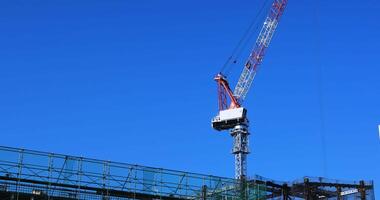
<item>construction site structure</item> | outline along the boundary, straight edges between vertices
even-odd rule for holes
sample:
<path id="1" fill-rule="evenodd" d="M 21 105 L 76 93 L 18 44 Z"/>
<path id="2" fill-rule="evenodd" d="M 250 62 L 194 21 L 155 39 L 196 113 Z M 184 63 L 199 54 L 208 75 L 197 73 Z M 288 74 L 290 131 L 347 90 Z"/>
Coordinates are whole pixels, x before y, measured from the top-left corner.
<path id="1" fill-rule="evenodd" d="M 284 182 L 276 181 L 257 176 L 243 180 L 209 175 L 135 165 L 52 153 L 0 146 L 0 200 L 7 200 L 127 200 L 131 199 L 146 200 L 208 200 L 258 200 L 271 199 L 275 200 L 302 199 L 310 200 L 319 199 L 329 200 L 374 199 L 374 187 L 372 181 L 354 181 L 350 182 L 308 177 L 292 182 Z"/>
<path id="2" fill-rule="evenodd" d="M 245 179 L 247 176 L 247 156 L 249 153 L 249 129 L 248 131 L 249 122 L 247 115 L 247 110 L 242 105 L 243 102 L 251 86 L 257 72 L 259 66 L 262 62 L 267 49 L 287 4 L 287 0 L 274 0 L 271 6 L 268 14 L 263 24 L 262 28 L 251 52 L 241 74 L 233 93 L 226 78 L 222 73 L 223 72 L 218 73 L 214 79 L 217 83 L 218 87 L 218 96 L 219 112 L 217 116 L 212 119 L 212 127 L 218 131 L 229 130 L 234 142 L 232 152 L 235 157 L 235 179 Z"/>

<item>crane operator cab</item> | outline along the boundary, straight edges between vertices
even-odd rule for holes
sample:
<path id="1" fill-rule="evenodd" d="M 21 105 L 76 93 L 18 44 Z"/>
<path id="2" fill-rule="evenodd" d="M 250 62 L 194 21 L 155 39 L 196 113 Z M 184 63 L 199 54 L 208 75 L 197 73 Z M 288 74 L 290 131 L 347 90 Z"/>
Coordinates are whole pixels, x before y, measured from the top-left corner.
<path id="1" fill-rule="evenodd" d="M 236 108 L 224 110 L 220 111 L 218 115 L 212 119 L 212 127 L 218 131 L 231 129 L 235 127 L 236 125 L 244 123 L 248 123 L 247 114 L 247 110 L 242 107 L 238 107 L 240 108 Z"/>

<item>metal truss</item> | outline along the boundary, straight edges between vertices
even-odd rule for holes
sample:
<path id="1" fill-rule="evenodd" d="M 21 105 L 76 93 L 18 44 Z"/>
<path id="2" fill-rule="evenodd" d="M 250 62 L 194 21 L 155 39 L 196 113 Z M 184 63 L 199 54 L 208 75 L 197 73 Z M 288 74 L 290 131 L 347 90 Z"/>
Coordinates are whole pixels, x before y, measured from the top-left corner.
<path id="1" fill-rule="evenodd" d="M 0 146 L 0 200 L 7 200 L 93 200 L 125 200 L 130 199 L 151 200 L 155 199 L 170 200 L 244 200 L 277 199 L 374 199 L 373 190 L 373 183 L 364 181 L 344 183 L 320 178 L 306 178 L 301 181 L 291 182 L 277 182 L 257 176 L 251 179 L 239 180 L 208 175 L 156 168 L 73 156 L 20 149 Z"/>

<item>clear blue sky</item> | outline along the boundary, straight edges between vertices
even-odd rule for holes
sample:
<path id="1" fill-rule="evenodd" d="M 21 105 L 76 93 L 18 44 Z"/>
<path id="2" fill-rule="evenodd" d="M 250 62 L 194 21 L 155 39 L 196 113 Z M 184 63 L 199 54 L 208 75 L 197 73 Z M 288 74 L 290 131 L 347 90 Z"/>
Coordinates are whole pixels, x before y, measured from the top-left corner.
<path id="1" fill-rule="evenodd" d="M 255 15 L 264 0 L 220 1 L 144 1 L 76 1 L 72 0 L 36 1 L 0 1 L 0 121 L 1 145 L 83 156 L 223 176 L 233 177 L 233 158 L 230 154 L 232 141 L 228 133 L 220 133 L 211 129 L 210 120 L 217 112 L 216 86 L 213 79 Z M 325 176 L 344 180 L 373 179 L 380 185 L 380 144 L 377 127 L 380 122 L 380 70 L 379 66 L 380 4 L 377 0 L 353 1 L 290 1 L 245 105 L 248 109 L 251 123 L 251 153 L 249 157 L 249 175 L 258 174 L 278 180 L 290 180 L 304 176 Z M 231 71 L 231 85 L 241 70 L 241 65 L 236 65 Z M 321 132 L 325 137 L 325 142 L 321 142 Z M 323 158 L 323 148 L 327 156 Z"/>

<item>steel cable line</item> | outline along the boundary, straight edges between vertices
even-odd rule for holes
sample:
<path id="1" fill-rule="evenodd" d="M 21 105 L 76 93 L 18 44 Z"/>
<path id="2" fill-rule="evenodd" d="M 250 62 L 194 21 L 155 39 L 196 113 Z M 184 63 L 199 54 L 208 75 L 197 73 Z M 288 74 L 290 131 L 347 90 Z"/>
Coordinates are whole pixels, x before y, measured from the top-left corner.
<path id="1" fill-rule="evenodd" d="M 270 0 L 265 0 L 261 6 L 258 13 L 257 13 L 252 21 L 237 44 L 234 48 L 231 54 L 226 61 L 222 67 L 220 71 L 220 72 L 224 72 L 228 73 L 230 69 L 232 64 L 236 64 L 238 62 L 237 61 L 248 44 L 249 42 L 255 34 L 260 24 L 258 23 L 262 21 L 263 20 L 259 20 L 261 16 L 262 18 L 263 12 L 269 1 Z"/>

